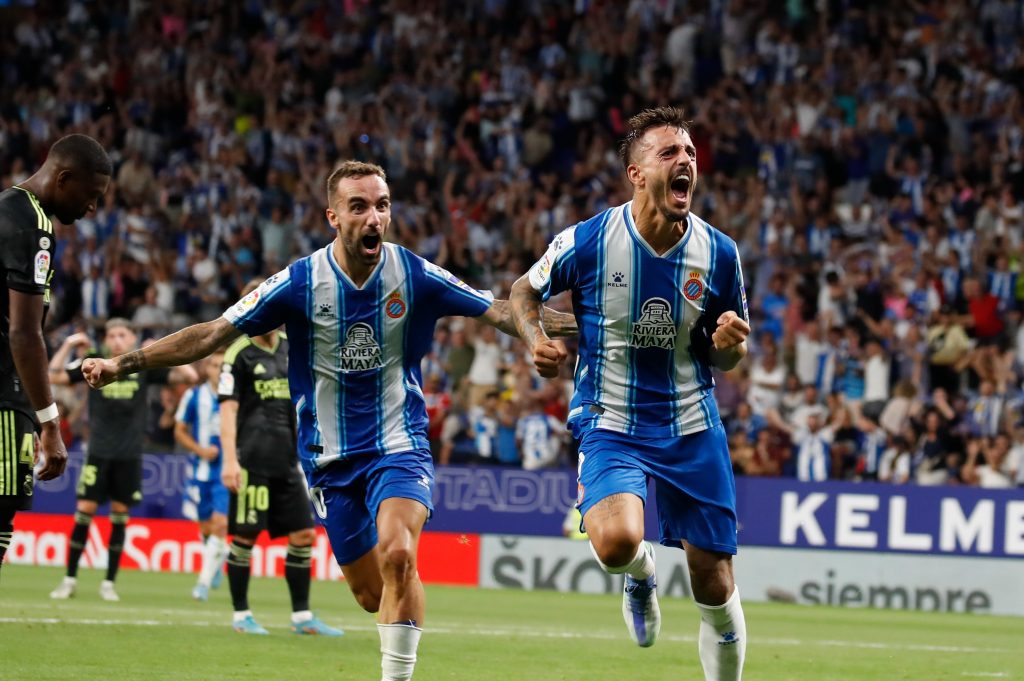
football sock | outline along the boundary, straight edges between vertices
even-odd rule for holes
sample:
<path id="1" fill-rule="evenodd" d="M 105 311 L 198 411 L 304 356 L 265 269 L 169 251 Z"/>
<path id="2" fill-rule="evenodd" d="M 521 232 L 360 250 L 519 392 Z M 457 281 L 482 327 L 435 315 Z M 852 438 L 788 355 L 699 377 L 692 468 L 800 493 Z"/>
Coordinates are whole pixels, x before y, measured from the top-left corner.
<path id="1" fill-rule="evenodd" d="M 76 510 L 74 517 L 75 523 L 70 538 L 67 568 L 66 573 L 68 577 L 76 577 L 80 559 L 85 548 L 88 536 L 89 527 L 92 521 L 93 515 Z"/>
<path id="2" fill-rule="evenodd" d="M 7 550 L 12 540 L 13 534 L 13 525 L 10 523 L 5 523 L 4 525 L 0 525 L 0 568 L 2 566 Z"/>
<path id="3" fill-rule="evenodd" d="M 293 612 L 309 611 L 312 546 L 295 546 L 289 542 L 285 560 L 285 576 L 291 598 Z"/>
<path id="4" fill-rule="evenodd" d="M 605 571 L 611 574 L 620 574 L 625 573 L 638 580 L 646 579 L 655 573 L 655 565 L 653 549 L 648 542 L 642 541 L 633 559 L 625 565 L 616 567 L 605 565 L 597 555 L 592 543 L 590 545 L 591 551 L 595 558 Z"/>
<path id="5" fill-rule="evenodd" d="M 108 544 L 108 563 L 106 579 L 113 582 L 116 578 L 123 550 L 126 533 L 126 526 L 129 516 L 127 513 L 121 513 L 111 512 L 109 516 L 111 527 Z"/>
<path id="6" fill-rule="evenodd" d="M 226 557 L 228 551 L 225 539 L 215 535 L 211 535 L 207 540 L 203 550 L 203 555 L 202 568 L 199 576 L 198 583 L 204 586 L 209 587 L 217 570 L 223 563 Z"/>
<path id="7" fill-rule="evenodd" d="M 716 606 L 709 606 L 696 603 L 701 615 L 701 620 L 698 649 L 706 681 L 739 681 L 741 678 L 746 646 L 746 631 L 744 614 L 742 609 L 738 587 L 734 587 L 733 593 L 724 605 Z"/>
<path id="8" fill-rule="evenodd" d="M 382 624 L 377 625 L 381 641 L 382 667 L 382 681 L 409 681 L 412 677 L 417 656 L 417 648 L 423 629 L 404 623 Z"/>
<path id="9" fill-rule="evenodd" d="M 235 613 L 249 610 L 248 597 L 248 589 L 250 578 L 250 569 L 252 550 L 252 545 L 239 542 L 236 537 L 232 542 L 227 560 L 227 573 L 233 606 Z"/>

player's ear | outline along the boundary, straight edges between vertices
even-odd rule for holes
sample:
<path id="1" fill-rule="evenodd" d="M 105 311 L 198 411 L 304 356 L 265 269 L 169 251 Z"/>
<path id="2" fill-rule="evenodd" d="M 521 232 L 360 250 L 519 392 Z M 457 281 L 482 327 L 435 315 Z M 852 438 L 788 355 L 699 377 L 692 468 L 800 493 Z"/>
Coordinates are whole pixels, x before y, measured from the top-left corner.
<path id="1" fill-rule="evenodd" d="M 338 229 L 339 227 L 338 220 L 338 216 L 332 208 L 328 207 L 325 212 L 327 219 L 329 223 L 333 228 Z"/>
<path id="2" fill-rule="evenodd" d="M 56 176 L 56 183 L 59 189 L 64 189 L 73 179 L 73 170 L 66 168 L 59 170 Z"/>
<path id="3" fill-rule="evenodd" d="M 638 165 L 634 163 L 632 163 L 627 166 L 626 171 L 627 177 L 633 186 L 639 188 L 644 186 L 644 179 Z"/>

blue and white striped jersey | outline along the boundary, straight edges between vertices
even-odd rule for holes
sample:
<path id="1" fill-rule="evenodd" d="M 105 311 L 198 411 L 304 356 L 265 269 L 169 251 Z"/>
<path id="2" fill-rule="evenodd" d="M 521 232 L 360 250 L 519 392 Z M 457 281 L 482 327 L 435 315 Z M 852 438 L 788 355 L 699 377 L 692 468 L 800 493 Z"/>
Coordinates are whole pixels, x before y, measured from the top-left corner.
<path id="1" fill-rule="evenodd" d="M 219 400 L 215 390 L 205 381 L 200 385 L 189 389 L 184 393 L 176 411 L 175 420 L 189 426 L 191 436 L 201 446 L 215 446 L 220 450 L 220 427 Z M 221 454 L 213 462 L 190 453 L 192 479 L 199 481 L 219 481 L 221 476 Z"/>
<path id="2" fill-rule="evenodd" d="M 308 472 L 341 458 L 357 455 L 381 455 L 428 448 L 427 418 L 421 384 L 421 360 L 431 347 L 435 322 L 443 316 L 479 316 L 486 312 L 494 300 L 491 294 L 474 290 L 446 270 L 396 245 L 385 243 L 380 262 L 362 287 L 356 287 L 335 260 L 331 244 L 272 276 L 222 315 L 242 332 L 255 337 L 285 324 L 289 340 L 289 383 L 297 414 L 299 457 Z"/>
<path id="3" fill-rule="evenodd" d="M 558 234 L 529 273 L 530 283 L 545 299 L 564 290 L 572 290 L 574 310 L 579 328 L 579 356 L 575 377 L 576 391 L 571 404 L 570 421 L 576 429 L 600 428 L 643 437 L 665 437 L 700 432 L 721 421 L 712 392 L 714 385 L 709 354 L 719 315 L 732 309 L 746 321 L 749 317 L 736 242 L 691 213 L 685 234 L 675 246 L 659 257 L 640 236 L 633 222 L 630 203 L 607 210 Z"/>

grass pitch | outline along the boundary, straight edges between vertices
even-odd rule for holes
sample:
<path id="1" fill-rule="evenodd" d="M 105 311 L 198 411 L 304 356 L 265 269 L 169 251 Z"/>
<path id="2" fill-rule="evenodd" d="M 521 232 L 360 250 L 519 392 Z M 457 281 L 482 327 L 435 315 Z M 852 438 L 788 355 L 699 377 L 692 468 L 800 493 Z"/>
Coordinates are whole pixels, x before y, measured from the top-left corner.
<path id="1" fill-rule="evenodd" d="M 52 602 L 47 595 L 62 577 L 59 569 L 5 565 L 0 590 L 0 679 L 103 681 L 228 680 L 265 681 L 307 679 L 379 680 L 379 642 L 373 618 L 358 609 L 344 584 L 313 583 L 313 606 L 327 623 L 346 629 L 341 639 L 299 637 L 288 630 L 288 597 L 284 580 L 252 579 L 250 602 L 258 621 L 270 630 L 271 636 L 242 636 L 230 629 L 230 601 L 225 583 L 205 604 L 189 599 L 194 575 L 123 571 L 118 580 L 121 603 L 104 603 L 96 593 L 102 574 L 92 570 L 80 570 L 78 595 L 70 601 Z M 661 601 L 664 623 L 660 640 L 652 649 L 639 649 L 628 640 L 616 597 L 429 587 L 427 619 L 415 680 L 603 681 L 703 679 L 695 647 L 698 619 L 692 603 L 671 598 Z M 749 640 L 744 678 L 749 681 L 877 679 L 1024 679 L 1024 619 L 953 614 L 935 614 L 746 603 Z"/>

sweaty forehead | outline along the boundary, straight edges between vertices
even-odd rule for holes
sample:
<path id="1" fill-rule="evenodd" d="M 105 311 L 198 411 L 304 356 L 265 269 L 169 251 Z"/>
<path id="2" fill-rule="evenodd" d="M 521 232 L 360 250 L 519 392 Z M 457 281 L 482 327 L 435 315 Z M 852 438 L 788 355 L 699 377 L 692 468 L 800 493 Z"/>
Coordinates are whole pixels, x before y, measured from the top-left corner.
<path id="1" fill-rule="evenodd" d="M 336 195 L 337 199 L 342 202 L 347 202 L 357 199 L 361 199 L 370 203 L 376 203 L 382 198 L 389 197 L 389 191 L 386 182 L 377 175 L 367 175 L 359 177 L 344 178 L 337 184 Z"/>

